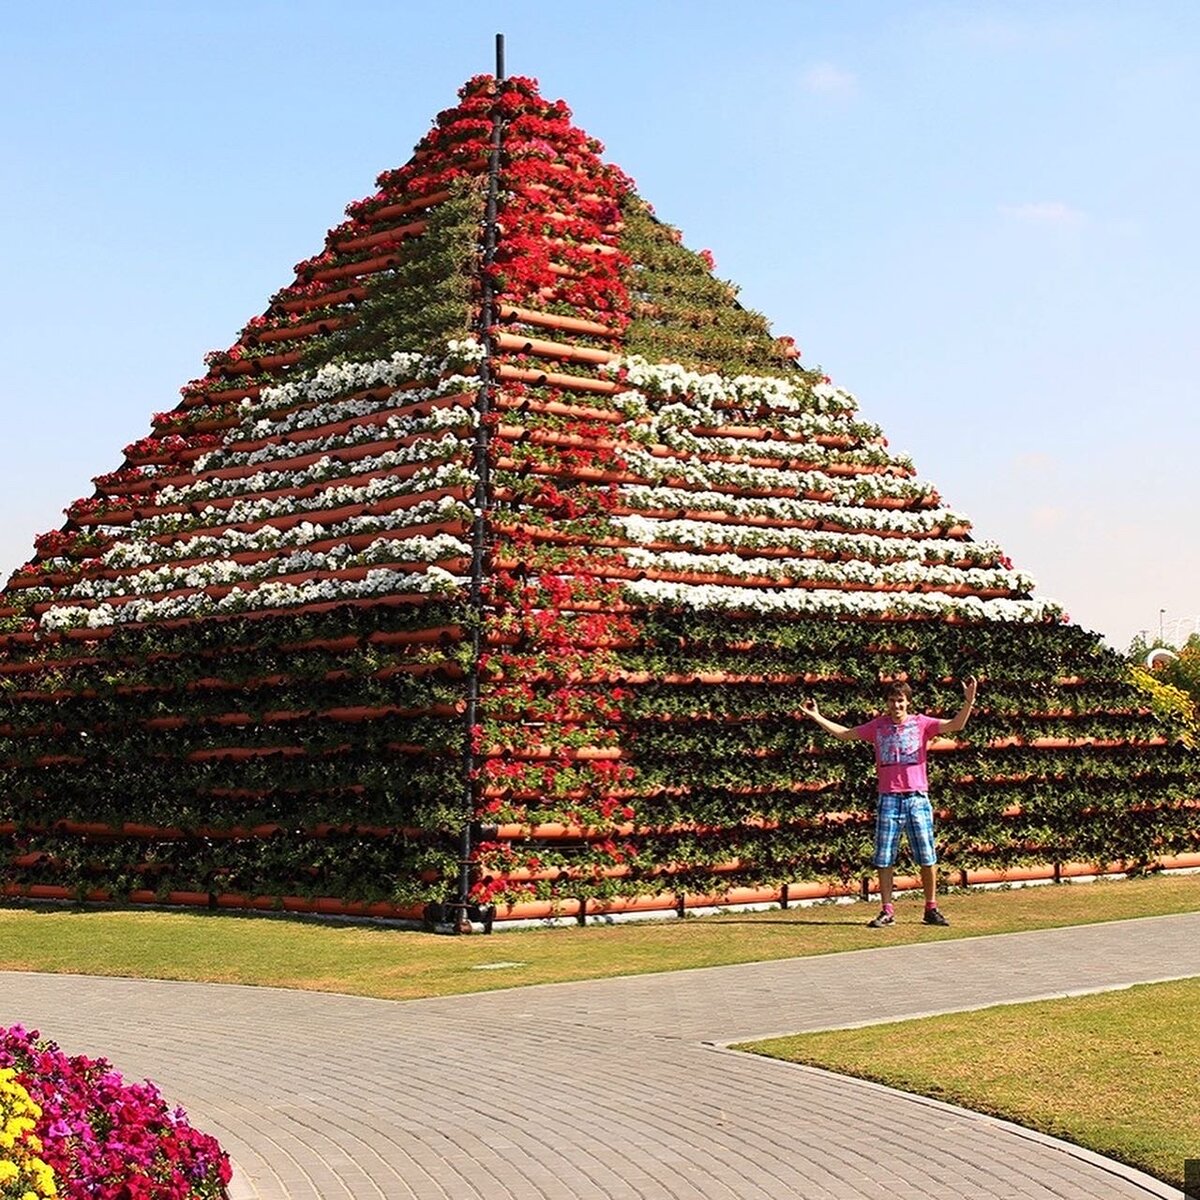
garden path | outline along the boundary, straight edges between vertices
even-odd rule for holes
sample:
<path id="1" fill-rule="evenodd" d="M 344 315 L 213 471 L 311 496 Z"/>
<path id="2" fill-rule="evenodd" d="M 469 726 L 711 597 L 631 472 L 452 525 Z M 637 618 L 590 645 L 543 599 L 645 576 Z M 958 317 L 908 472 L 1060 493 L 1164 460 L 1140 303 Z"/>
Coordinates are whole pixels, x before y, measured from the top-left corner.
<path id="1" fill-rule="evenodd" d="M 1098 990 L 1200 974 L 1200 913 L 1072 928 L 928 943 L 809 958 L 402 1002 L 248 987 L 14 973 L 0 974 L 0 1022 L 40 1028 L 71 1052 L 104 1053 L 129 1079 L 151 1078 L 232 1153 L 235 1200 L 704 1200 L 906 1200 L 969 1195 L 978 1200 L 1142 1200 L 1179 1194 L 1139 1173 L 1064 1143 L 955 1108 L 818 1071 L 730 1051 L 726 1044 L 763 1036 Z M 520 957 L 520 939 L 497 935 L 496 958 Z M 796 910 L 797 924 L 821 919 L 820 910 Z"/>

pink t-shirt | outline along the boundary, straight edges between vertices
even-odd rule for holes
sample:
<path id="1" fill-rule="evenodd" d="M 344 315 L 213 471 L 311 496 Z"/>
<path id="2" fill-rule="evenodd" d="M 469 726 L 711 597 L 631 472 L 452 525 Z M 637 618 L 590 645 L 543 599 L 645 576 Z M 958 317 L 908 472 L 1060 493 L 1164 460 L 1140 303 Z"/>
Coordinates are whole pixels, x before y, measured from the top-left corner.
<path id="1" fill-rule="evenodd" d="M 927 762 L 927 746 L 941 723 L 939 719 L 922 714 L 911 714 L 898 724 L 885 714 L 853 729 L 854 737 L 874 743 L 878 778 L 878 793 L 917 791 L 922 792 L 928 791 Z"/>

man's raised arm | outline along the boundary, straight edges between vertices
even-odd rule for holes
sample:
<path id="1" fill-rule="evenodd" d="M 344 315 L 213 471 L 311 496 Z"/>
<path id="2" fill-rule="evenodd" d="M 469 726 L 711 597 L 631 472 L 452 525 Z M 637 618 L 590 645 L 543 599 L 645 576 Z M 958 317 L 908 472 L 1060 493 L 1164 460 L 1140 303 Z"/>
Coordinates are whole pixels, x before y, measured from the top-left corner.
<path id="1" fill-rule="evenodd" d="M 963 681 L 964 701 L 958 712 L 954 718 L 940 721 L 937 733 L 942 734 L 960 731 L 965 727 L 970 716 L 976 695 L 977 681 L 974 676 L 969 676 Z"/>
<path id="2" fill-rule="evenodd" d="M 800 711 L 813 720 L 827 732 L 831 734 L 839 740 L 855 740 L 856 736 L 852 728 L 842 725 L 827 718 L 820 713 L 815 701 L 808 700 L 801 703 Z"/>

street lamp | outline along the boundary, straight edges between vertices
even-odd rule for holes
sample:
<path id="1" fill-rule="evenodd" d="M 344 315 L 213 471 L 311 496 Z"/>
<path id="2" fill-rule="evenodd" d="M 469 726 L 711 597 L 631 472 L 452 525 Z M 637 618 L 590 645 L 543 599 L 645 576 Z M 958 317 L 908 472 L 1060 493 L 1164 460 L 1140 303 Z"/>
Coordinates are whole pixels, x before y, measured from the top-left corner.
<path id="1" fill-rule="evenodd" d="M 1160 645 L 1164 640 L 1164 635 L 1163 622 L 1166 610 L 1165 608 L 1159 608 L 1159 639 Z"/>

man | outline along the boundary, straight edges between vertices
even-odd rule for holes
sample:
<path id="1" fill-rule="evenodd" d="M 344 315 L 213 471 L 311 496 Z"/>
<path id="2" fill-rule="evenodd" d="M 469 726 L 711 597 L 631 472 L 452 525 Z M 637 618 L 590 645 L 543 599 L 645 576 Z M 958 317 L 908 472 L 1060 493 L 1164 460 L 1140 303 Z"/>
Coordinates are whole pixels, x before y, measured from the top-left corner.
<path id="1" fill-rule="evenodd" d="M 885 691 L 886 712 L 863 725 L 848 728 L 823 716 L 812 699 L 801 704 L 801 711 L 837 739 L 871 741 L 875 748 L 878 788 L 874 864 L 878 870 L 881 912 L 868 924 L 875 929 L 895 923 L 892 899 L 894 869 L 902 831 L 907 835 L 909 850 L 918 864 L 925 898 L 924 924 L 947 926 L 949 922 L 936 905 L 936 853 L 934 842 L 932 810 L 928 796 L 927 745 L 934 736 L 962 731 L 971 715 L 978 681 L 970 676 L 963 682 L 964 702 L 954 718 L 946 720 L 909 712 L 912 693 L 908 683 L 892 683 Z"/>

